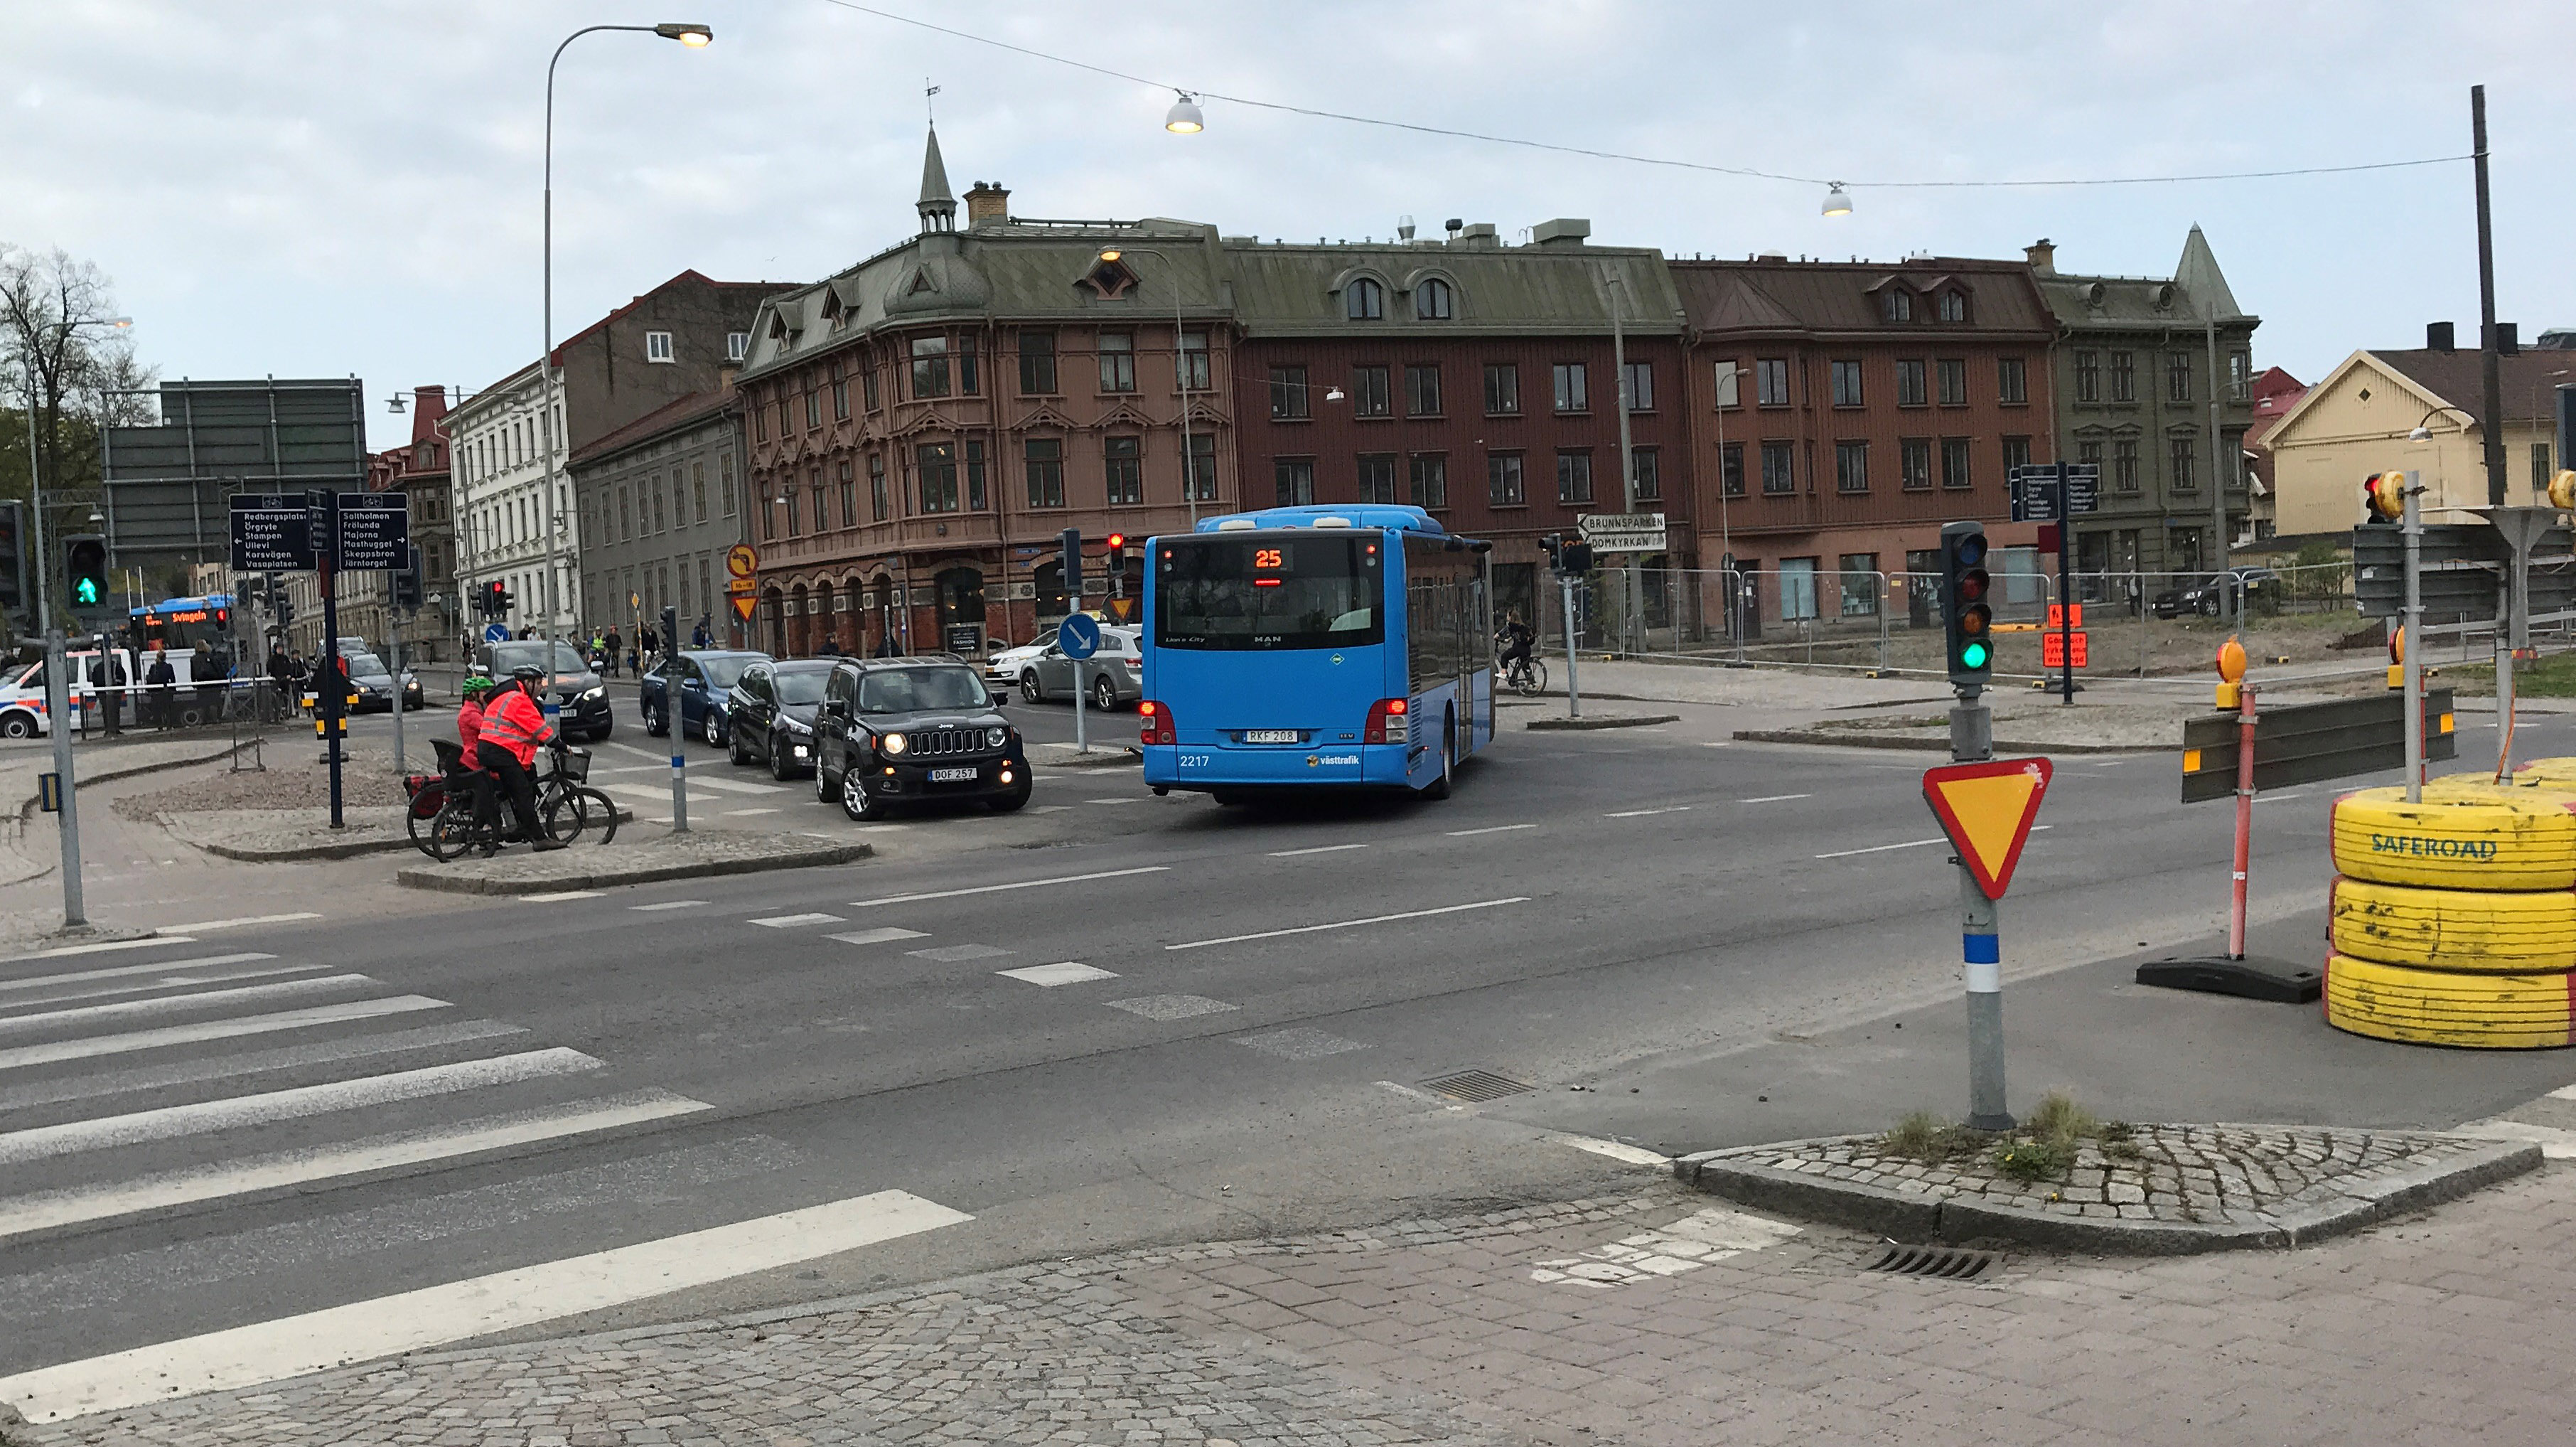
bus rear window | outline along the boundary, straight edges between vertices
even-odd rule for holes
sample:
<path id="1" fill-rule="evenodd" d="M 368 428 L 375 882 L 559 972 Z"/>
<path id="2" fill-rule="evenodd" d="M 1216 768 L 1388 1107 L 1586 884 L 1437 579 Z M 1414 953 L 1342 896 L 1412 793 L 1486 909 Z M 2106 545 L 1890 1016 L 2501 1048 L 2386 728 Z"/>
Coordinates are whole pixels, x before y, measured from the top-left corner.
<path id="1" fill-rule="evenodd" d="M 1175 538 L 1156 541 L 1155 589 L 1156 644 L 1168 648 L 1218 650 L 1331 648 L 1381 643 L 1384 638 L 1384 563 L 1382 534 L 1369 534 Z"/>

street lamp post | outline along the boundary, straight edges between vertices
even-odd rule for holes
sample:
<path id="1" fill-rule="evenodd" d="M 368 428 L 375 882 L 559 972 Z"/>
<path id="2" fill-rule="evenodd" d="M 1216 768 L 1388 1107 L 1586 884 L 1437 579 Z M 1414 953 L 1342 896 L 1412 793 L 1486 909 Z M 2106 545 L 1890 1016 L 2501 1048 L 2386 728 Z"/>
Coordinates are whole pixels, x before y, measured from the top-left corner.
<path id="1" fill-rule="evenodd" d="M 1189 414 L 1191 392 L 1190 371 L 1183 310 L 1183 293 L 1175 266 L 1173 276 L 1175 319 L 1176 375 L 1180 397 L 1179 433 L 1181 454 L 1181 471 L 1192 530 L 1196 530 L 1198 519 L 1198 484 L 1190 445 L 1192 437 Z M 1170 257 L 1158 248 L 1131 248 L 1107 247 L 1098 252 L 1102 262 L 1118 262 L 1128 250 L 1155 256 L 1168 267 L 1173 267 Z"/>
<path id="2" fill-rule="evenodd" d="M 1740 405 L 1740 378 L 1753 370 L 1730 361 L 1725 364 L 1716 388 L 1719 499 L 1721 516 L 1721 590 L 1728 613 L 1725 636 L 1736 636 L 1741 610 L 1735 594 L 1735 570 L 1731 547 L 1731 527 L 1728 504 L 1727 458 L 1725 432 L 1726 411 L 1731 406 Z"/>
<path id="3" fill-rule="evenodd" d="M 544 347 L 540 357 L 542 421 L 540 431 L 545 453 L 544 493 L 542 515 L 545 538 L 544 616 L 541 634 L 547 645 L 547 671 L 551 677 L 555 662 L 554 644 L 558 603 L 556 510 L 558 450 L 566 440 L 557 436 L 557 417 L 561 405 L 559 379 L 552 355 L 552 125 L 556 66 L 565 50 L 580 36 L 605 30 L 651 34 L 699 49 L 712 41 L 712 28 L 700 23 L 667 22 L 651 25 L 593 25 L 574 31 L 559 44 L 548 64 L 545 102 L 543 209 L 543 317 Z M 560 711 L 549 695 L 547 710 L 551 715 Z"/>

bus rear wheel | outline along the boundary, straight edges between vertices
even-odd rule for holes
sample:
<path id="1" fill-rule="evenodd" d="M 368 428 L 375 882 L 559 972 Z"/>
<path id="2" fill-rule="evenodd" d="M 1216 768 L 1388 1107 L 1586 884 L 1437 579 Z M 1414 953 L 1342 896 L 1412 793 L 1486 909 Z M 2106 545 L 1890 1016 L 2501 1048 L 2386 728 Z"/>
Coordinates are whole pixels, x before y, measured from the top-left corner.
<path id="1" fill-rule="evenodd" d="M 1451 796 L 1454 773 L 1456 728 L 1454 711 L 1446 711 L 1444 715 L 1443 736 L 1439 752 L 1440 771 L 1437 779 L 1423 790 L 1424 797 L 1434 800 L 1445 800 Z"/>

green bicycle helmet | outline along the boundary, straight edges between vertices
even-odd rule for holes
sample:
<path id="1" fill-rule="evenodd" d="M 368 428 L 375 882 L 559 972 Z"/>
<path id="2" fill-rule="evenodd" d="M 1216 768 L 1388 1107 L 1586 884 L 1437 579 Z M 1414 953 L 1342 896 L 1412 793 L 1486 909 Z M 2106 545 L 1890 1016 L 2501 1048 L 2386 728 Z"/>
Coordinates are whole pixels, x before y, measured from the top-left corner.
<path id="1" fill-rule="evenodd" d="M 460 686 L 460 693 L 462 697 L 469 699 L 488 693 L 495 687 L 494 679 L 481 674 L 474 674 L 464 678 Z"/>

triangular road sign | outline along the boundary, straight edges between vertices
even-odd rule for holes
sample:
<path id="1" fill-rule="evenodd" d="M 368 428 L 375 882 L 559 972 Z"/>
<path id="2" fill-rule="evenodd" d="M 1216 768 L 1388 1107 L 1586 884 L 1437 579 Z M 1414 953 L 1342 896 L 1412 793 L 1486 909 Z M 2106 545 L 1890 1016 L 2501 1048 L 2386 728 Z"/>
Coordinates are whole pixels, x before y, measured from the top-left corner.
<path id="1" fill-rule="evenodd" d="M 2052 775 L 2052 762 L 2045 758 L 2024 758 L 1937 767 L 1926 771 L 1922 781 L 1925 798 L 1987 898 L 1998 901 L 2007 890 Z"/>
<path id="2" fill-rule="evenodd" d="M 731 597 L 730 601 L 739 618 L 746 622 L 750 620 L 756 608 L 758 598 L 747 594 L 738 594 Z"/>

